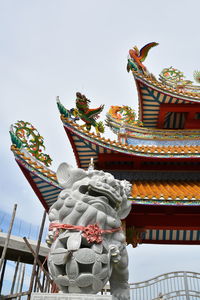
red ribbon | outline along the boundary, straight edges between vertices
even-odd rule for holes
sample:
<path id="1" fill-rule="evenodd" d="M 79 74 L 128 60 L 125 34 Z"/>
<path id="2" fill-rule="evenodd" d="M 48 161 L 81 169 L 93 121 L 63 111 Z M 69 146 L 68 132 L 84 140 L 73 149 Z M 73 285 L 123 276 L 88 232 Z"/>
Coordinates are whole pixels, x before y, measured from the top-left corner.
<path id="1" fill-rule="evenodd" d="M 56 231 L 55 236 L 56 239 L 59 234 L 58 229 L 73 230 L 78 230 L 83 232 L 83 237 L 85 237 L 87 239 L 88 243 L 101 243 L 103 239 L 102 236 L 102 234 L 107 234 L 119 231 L 121 230 L 121 227 L 119 227 L 114 229 L 110 229 L 104 230 L 100 228 L 98 224 L 90 224 L 87 226 L 81 226 L 66 224 L 54 223 L 50 223 L 49 228 L 49 230 L 51 230 L 55 228 L 57 229 L 57 233 Z"/>

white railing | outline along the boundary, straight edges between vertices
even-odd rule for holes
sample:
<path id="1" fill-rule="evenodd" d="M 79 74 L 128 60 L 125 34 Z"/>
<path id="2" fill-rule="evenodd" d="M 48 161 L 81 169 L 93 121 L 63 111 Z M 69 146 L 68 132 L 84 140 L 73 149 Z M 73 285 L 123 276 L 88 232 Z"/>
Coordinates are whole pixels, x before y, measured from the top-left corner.
<path id="1" fill-rule="evenodd" d="M 179 272 L 174 272 L 163 274 L 146 281 L 130 284 L 131 294 L 131 300 L 166 300 L 170 299 L 177 300 L 200 300 L 200 273 L 181 271 L 177 271 Z"/>

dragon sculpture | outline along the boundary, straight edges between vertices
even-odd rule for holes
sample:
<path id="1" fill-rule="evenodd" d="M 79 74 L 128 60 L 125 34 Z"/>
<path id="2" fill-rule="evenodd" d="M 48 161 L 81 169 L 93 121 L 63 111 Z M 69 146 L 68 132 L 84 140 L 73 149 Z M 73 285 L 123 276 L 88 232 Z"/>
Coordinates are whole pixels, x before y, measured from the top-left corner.
<path id="1" fill-rule="evenodd" d="M 13 144 L 14 145 L 18 148 L 24 148 L 34 157 L 39 161 L 43 163 L 47 166 L 51 165 L 52 160 L 48 154 L 44 154 L 43 151 L 45 148 L 44 144 L 44 140 L 37 130 L 31 123 L 27 122 L 21 120 L 16 123 L 12 126 L 11 127 L 10 133 Z"/>
<path id="2" fill-rule="evenodd" d="M 99 106 L 98 108 L 92 109 L 89 108 L 89 104 L 91 101 L 82 94 L 78 92 L 76 94 L 76 108 L 70 111 L 76 118 L 80 118 L 85 124 L 81 126 L 84 127 L 89 131 L 90 131 L 92 126 L 94 126 L 95 129 L 97 134 L 99 135 L 99 134 L 104 132 L 104 126 L 102 121 L 97 122 L 96 120 L 99 116 L 100 112 L 102 112 L 104 105 Z"/>
<path id="3" fill-rule="evenodd" d="M 128 259 L 125 241 L 125 236 L 121 226 L 121 219 L 125 218 L 131 210 L 131 202 L 127 200 L 131 186 L 127 181 L 120 181 L 114 178 L 111 174 L 96 170 L 90 170 L 86 171 L 82 169 L 73 168 L 66 163 L 62 163 L 59 167 L 57 173 L 57 177 L 59 184 L 64 188 L 57 200 L 50 209 L 49 214 L 50 225 L 47 243 L 51 246 L 48 258 L 49 269 L 56 283 L 64 293 L 85 293 L 94 294 L 99 293 L 109 279 L 113 300 L 130 300 L 128 280 Z"/>

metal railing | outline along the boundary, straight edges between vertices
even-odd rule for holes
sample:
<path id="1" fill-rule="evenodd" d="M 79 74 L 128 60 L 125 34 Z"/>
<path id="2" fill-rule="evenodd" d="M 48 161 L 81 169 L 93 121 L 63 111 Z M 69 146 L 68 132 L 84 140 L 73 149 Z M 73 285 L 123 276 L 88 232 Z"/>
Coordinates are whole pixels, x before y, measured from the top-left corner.
<path id="1" fill-rule="evenodd" d="M 131 300 L 166 300 L 170 299 L 177 300 L 200 300 L 200 273 L 181 271 L 177 271 L 179 272 L 174 272 L 163 274 L 146 281 L 130 284 L 131 294 Z"/>

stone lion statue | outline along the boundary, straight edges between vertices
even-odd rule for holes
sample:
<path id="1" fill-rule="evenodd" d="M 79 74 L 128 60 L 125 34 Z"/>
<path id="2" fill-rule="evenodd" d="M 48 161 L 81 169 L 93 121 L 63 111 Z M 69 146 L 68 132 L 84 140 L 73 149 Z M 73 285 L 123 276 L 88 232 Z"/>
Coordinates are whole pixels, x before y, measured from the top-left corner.
<path id="1" fill-rule="evenodd" d="M 130 299 L 128 280 L 128 258 L 125 241 L 125 236 L 121 227 L 121 219 L 125 218 L 131 210 L 131 202 L 127 200 L 130 190 L 131 184 L 124 180 L 120 181 L 114 178 L 111 174 L 96 170 L 85 170 L 72 167 L 66 163 L 62 163 L 59 167 L 57 173 L 57 178 L 59 183 L 63 188 L 56 201 L 50 209 L 49 214 L 50 225 L 47 243 L 51 246 L 48 261 L 49 270 L 53 277 L 55 282 L 64 293 L 82 293 L 95 294 L 102 290 L 108 280 L 110 281 L 110 287 L 113 300 L 126 300 Z"/>

